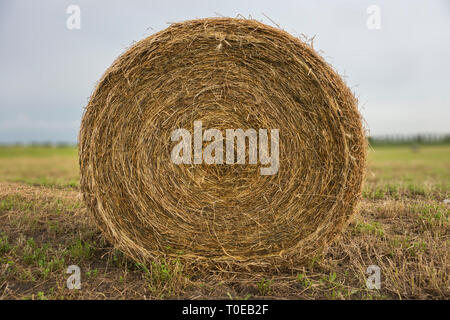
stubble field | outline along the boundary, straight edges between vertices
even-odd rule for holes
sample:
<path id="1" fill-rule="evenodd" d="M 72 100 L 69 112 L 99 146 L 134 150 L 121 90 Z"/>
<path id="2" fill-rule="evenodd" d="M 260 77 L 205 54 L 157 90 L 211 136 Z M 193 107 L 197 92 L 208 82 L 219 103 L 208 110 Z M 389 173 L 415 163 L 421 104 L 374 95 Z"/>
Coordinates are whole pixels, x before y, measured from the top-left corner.
<path id="1" fill-rule="evenodd" d="M 88 217 L 79 191 L 77 147 L 0 147 L 0 299 L 253 299 L 257 298 L 296 299 L 450 299 L 449 261 L 450 251 L 449 205 L 445 200 L 450 198 L 450 145 L 413 147 L 406 146 L 382 146 L 371 148 L 362 201 L 357 214 L 345 233 L 322 254 L 293 270 L 270 274 L 207 272 L 192 272 L 185 270 L 181 263 L 174 261 L 146 266 L 133 262 L 107 243 Z M 381 290 L 371 290 L 366 287 L 366 268 L 371 265 L 379 266 L 381 273 Z M 81 270 L 81 290 L 69 290 L 65 283 L 70 275 L 65 272 L 69 265 L 78 265 Z"/>

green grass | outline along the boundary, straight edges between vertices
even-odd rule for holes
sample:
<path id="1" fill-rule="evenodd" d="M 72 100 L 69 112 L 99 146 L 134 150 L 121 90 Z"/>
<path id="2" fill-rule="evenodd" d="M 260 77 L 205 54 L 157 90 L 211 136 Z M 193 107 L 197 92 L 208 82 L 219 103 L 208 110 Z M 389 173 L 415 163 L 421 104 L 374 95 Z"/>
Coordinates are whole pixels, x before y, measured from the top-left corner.
<path id="1" fill-rule="evenodd" d="M 94 254 L 94 249 L 92 245 L 89 242 L 80 240 L 78 239 L 69 249 L 69 250 L 71 257 L 79 261 L 84 259 L 88 259 L 92 257 Z"/>
<path id="2" fill-rule="evenodd" d="M 23 247 L 22 254 L 22 259 L 26 265 L 33 265 L 37 268 L 38 272 L 38 276 L 46 279 L 50 272 L 53 272 L 58 270 L 62 270 L 65 264 L 65 261 L 63 257 L 55 257 L 54 251 L 48 243 L 38 246 L 33 238 L 29 238 L 26 242 L 25 246 Z"/>
<path id="3" fill-rule="evenodd" d="M 1 233 L 0 236 L 0 255 L 3 255 L 9 252 L 12 248 L 12 247 L 9 242 L 8 236 L 3 233 Z"/>
<path id="4" fill-rule="evenodd" d="M 385 198 L 397 199 L 403 195 L 410 197 L 432 197 L 445 198 L 449 196 L 448 191 L 450 188 L 450 145 L 443 145 L 441 146 L 423 146 L 415 151 L 407 146 L 394 147 L 390 146 L 376 147 L 369 151 L 368 166 L 364 190 L 364 197 L 371 199 L 387 199 Z"/>
<path id="5" fill-rule="evenodd" d="M 1 181 L 16 182 L 25 183 L 31 185 L 47 186 L 66 187 L 77 187 L 79 184 L 79 177 L 77 147 L 33 147 L 11 146 L 0 146 L 0 177 Z"/>
<path id="6" fill-rule="evenodd" d="M 260 282 L 257 283 L 258 290 L 260 295 L 263 296 L 269 295 L 271 292 L 272 281 L 268 280 L 267 281 L 264 277 Z"/>
<path id="7" fill-rule="evenodd" d="M 39 157 L 62 156 L 77 157 L 78 151 L 76 146 L 53 147 L 35 146 L 0 146 L 0 158 L 14 158 L 29 157 L 34 158 Z"/>
<path id="8" fill-rule="evenodd" d="M 365 222 L 357 224 L 355 228 L 357 232 L 363 233 L 367 233 L 377 235 L 381 237 L 385 236 L 384 235 L 384 231 L 382 227 L 378 222 L 366 223 Z"/>

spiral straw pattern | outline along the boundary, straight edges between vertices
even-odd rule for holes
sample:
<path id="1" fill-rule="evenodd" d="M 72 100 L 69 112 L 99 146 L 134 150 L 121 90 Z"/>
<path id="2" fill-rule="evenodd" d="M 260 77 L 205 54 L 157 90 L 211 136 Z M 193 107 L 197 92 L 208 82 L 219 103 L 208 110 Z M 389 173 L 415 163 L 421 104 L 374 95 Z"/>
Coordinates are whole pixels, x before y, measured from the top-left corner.
<path id="1" fill-rule="evenodd" d="M 79 151 L 81 174 L 81 189 L 89 212 L 108 240 L 128 255 L 139 261 L 173 257 L 200 264 L 213 264 L 271 266 L 298 261 L 325 248 L 347 224 L 360 197 L 366 156 L 366 142 L 356 99 L 338 74 L 307 44 L 283 31 L 252 20 L 225 18 L 208 18 L 172 24 L 166 29 L 136 43 L 118 58 L 101 78 L 84 112 L 79 137 Z M 215 128 L 224 133 L 230 128 L 279 129 L 279 171 L 272 175 L 260 175 L 261 164 L 175 164 L 171 159 L 171 151 L 176 143 L 171 140 L 173 130 L 183 128 L 193 133 L 195 121 L 202 121 L 203 129 Z"/>

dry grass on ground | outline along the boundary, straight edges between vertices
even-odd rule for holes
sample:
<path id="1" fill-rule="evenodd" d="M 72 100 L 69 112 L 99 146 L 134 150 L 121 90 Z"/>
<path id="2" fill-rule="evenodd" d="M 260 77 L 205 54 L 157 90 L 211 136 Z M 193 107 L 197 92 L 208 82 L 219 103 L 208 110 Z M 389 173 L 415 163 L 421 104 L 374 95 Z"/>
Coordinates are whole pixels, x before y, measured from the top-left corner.
<path id="1" fill-rule="evenodd" d="M 87 219 L 76 181 L 78 175 L 76 150 L 68 148 L 54 149 L 0 148 L 0 299 L 135 299 L 188 298 L 250 299 L 259 298 L 322 299 L 446 299 L 450 298 L 449 259 L 450 246 L 449 217 L 450 207 L 442 201 L 449 198 L 450 166 L 450 146 L 438 147 L 425 147 L 414 153 L 408 148 L 379 148 L 371 151 L 364 195 L 358 214 L 343 236 L 323 254 L 294 270 L 270 274 L 190 272 L 176 261 L 168 261 L 145 267 L 128 259 L 105 242 L 100 233 Z M 82 290 L 66 289 L 66 268 L 73 263 L 81 267 Z M 366 289 L 366 270 L 369 265 L 378 265 L 381 270 L 381 290 Z"/>

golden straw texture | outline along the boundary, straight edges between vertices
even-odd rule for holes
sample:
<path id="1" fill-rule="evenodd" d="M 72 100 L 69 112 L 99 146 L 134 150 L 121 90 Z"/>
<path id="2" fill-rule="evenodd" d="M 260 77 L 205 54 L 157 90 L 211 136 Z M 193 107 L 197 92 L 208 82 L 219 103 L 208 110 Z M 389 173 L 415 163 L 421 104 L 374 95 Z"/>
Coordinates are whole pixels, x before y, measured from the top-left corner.
<path id="1" fill-rule="evenodd" d="M 360 197 L 365 163 L 366 143 L 356 99 L 338 74 L 307 44 L 283 31 L 252 20 L 225 18 L 208 18 L 172 24 L 168 28 L 134 44 L 107 69 L 90 99 L 83 116 L 79 137 L 81 188 L 88 210 L 106 237 L 118 248 L 138 261 L 175 257 L 184 261 L 207 265 L 254 266 L 268 267 L 294 263 L 320 251 L 346 226 Z M 175 143 L 171 141 L 171 132 L 182 127 L 193 133 L 193 122 L 201 119 L 204 128 L 216 128 L 224 132 L 230 128 L 278 128 L 280 137 L 279 170 L 275 175 L 259 175 L 260 164 L 174 164 L 171 160 L 171 151 Z"/>

